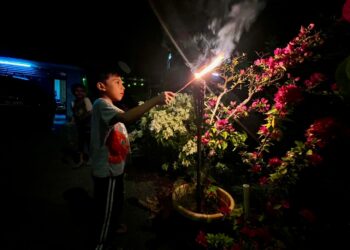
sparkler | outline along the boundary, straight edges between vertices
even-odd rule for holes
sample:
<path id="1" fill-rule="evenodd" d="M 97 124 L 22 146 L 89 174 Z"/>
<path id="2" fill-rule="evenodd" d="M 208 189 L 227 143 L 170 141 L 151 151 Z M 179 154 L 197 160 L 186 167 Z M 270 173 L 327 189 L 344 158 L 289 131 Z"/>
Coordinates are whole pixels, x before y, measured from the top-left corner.
<path id="1" fill-rule="evenodd" d="M 205 67 L 199 72 L 195 72 L 194 74 L 194 78 L 187 83 L 177 91 L 175 92 L 178 93 L 179 93 L 189 86 L 192 82 L 200 78 L 212 70 L 216 67 L 221 64 L 221 63 L 224 59 L 224 56 L 221 52 L 209 65 Z"/>

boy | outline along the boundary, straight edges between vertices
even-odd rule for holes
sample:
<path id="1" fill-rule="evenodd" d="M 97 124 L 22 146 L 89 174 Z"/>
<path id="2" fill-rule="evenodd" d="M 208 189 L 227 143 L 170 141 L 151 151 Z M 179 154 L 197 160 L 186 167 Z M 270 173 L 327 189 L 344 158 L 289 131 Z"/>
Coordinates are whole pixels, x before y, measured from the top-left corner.
<path id="1" fill-rule="evenodd" d="M 98 244 L 96 249 L 103 249 L 103 245 L 107 238 L 109 232 L 123 233 L 127 231 L 126 226 L 120 223 L 120 217 L 122 212 L 124 196 L 124 188 L 123 175 L 126 158 L 130 148 L 129 146 L 128 135 L 124 123 L 129 123 L 136 120 L 153 107 L 159 104 L 167 104 L 174 98 L 175 94 L 171 92 L 164 92 L 157 96 L 152 98 L 141 105 L 133 108 L 125 112 L 113 105 L 113 102 L 120 101 L 123 97 L 125 88 L 122 80 L 119 74 L 114 71 L 108 71 L 101 74 L 97 82 L 96 86 L 100 96 L 93 105 L 91 124 L 91 145 L 90 149 L 92 168 L 92 174 L 94 182 L 94 193 L 97 206 L 98 237 Z"/>

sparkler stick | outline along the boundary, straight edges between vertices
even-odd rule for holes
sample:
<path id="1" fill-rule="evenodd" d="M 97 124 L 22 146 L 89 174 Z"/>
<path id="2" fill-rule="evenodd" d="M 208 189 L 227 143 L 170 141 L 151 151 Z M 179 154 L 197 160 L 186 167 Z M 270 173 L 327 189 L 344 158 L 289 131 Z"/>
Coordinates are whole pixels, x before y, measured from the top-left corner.
<path id="1" fill-rule="evenodd" d="M 194 78 L 191 80 L 178 90 L 177 89 L 176 93 L 179 93 L 189 86 L 192 82 L 196 80 L 196 78 Z"/>
<path id="2" fill-rule="evenodd" d="M 150 5 L 153 11 L 157 17 L 166 33 L 173 44 L 179 53 L 185 61 L 186 62 L 188 67 L 192 68 L 193 67 L 192 65 L 183 52 L 180 48 L 179 46 L 169 31 L 163 20 L 160 15 L 156 9 L 152 0 L 149 0 Z"/>
<path id="3" fill-rule="evenodd" d="M 150 5 L 153 11 L 157 17 L 166 33 L 177 50 L 187 64 L 187 66 L 193 69 L 193 66 L 187 58 L 171 34 L 168 28 L 165 24 L 165 23 L 156 9 L 152 0 L 149 0 Z M 197 79 L 202 77 L 204 75 L 209 72 L 217 66 L 224 60 L 224 54 L 220 54 L 214 59 L 215 60 L 200 72 L 198 73 L 194 73 L 195 77 L 178 90 L 176 93 L 179 93 L 188 87 L 191 83 Z"/>

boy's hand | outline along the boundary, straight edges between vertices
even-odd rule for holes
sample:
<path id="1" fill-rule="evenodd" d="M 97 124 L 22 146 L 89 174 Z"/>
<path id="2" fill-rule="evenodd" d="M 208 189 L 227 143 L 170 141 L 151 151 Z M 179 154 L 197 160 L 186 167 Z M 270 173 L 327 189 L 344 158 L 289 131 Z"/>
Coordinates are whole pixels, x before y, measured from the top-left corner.
<path id="1" fill-rule="evenodd" d="M 176 95 L 175 93 L 169 91 L 165 91 L 161 93 L 160 96 L 160 104 L 170 104 L 168 103 L 172 102 Z"/>

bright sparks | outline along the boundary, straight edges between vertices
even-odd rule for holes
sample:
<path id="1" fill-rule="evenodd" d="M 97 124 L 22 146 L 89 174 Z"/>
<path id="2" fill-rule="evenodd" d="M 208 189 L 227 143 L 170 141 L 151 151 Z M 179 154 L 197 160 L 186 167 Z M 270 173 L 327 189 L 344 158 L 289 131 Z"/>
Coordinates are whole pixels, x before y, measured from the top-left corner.
<path id="1" fill-rule="evenodd" d="M 195 77 L 184 85 L 183 87 L 179 89 L 176 93 L 178 93 L 182 91 L 190 85 L 191 83 L 200 78 L 204 75 L 208 73 L 220 64 L 224 59 L 224 54 L 222 53 L 220 53 L 208 66 L 204 67 L 202 71 L 194 73 L 194 75 Z"/>
<path id="2" fill-rule="evenodd" d="M 197 73 L 198 72 L 194 73 L 195 78 L 201 78 L 201 77 L 209 72 L 219 65 L 224 59 L 224 55 L 223 54 L 219 54 L 210 64 L 201 71 Z"/>

